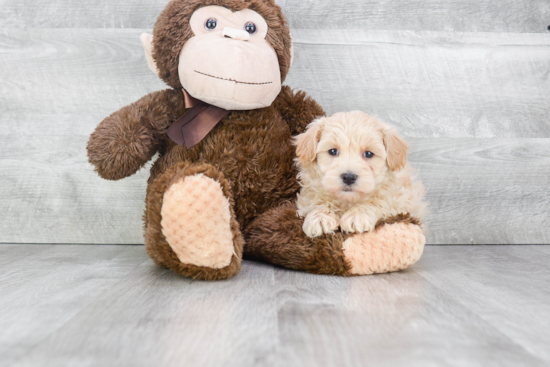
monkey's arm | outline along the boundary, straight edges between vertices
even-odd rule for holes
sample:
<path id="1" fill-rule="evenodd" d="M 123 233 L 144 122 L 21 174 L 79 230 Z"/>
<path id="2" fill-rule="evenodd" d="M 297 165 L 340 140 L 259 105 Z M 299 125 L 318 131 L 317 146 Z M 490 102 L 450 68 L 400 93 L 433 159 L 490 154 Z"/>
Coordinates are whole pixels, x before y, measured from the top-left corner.
<path id="1" fill-rule="evenodd" d="M 275 106 L 279 111 L 289 126 L 291 133 L 293 136 L 304 132 L 307 125 L 312 122 L 315 118 L 325 115 L 325 112 L 315 100 L 302 91 L 294 92 L 289 86 L 283 86 L 282 90 L 275 102 Z"/>
<path id="2" fill-rule="evenodd" d="M 114 113 L 102 121 L 91 136 L 87 146 L 89 162 L 94 165 L 95 169 L 102 178 L 110 180 L 118 180 L 129 176 L 137 172 L 146 162 L 150 160 L 157 151 L 162 140 L 161 135 L 165 133 L 171 123 L 184 113 L 183 97 L 180 91 L 170 89 L 162 91 L 154 92 L 127 106 Z"/>

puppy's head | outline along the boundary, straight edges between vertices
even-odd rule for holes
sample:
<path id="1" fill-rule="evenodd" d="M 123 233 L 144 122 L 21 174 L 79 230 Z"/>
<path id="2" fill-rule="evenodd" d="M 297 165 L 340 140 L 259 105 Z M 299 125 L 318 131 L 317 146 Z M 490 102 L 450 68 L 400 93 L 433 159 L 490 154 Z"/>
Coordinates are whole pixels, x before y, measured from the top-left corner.
<path id="1" fill-rule="evenodd" d="M 307 172 L 318 180 L 325 191 L 330 193 L 337 198 L 356 202 L 374 191 L 384 182 L 388 172 L 401 170 L 406 165 L 408 146 L 394 129 L 378 120 L 362 112 L 355 111 L 346 113 L 337 113 L 331 117 L 317 119 L 308 126 L 307 131 L 295 138 L 297 161 L 302 173 Z"/>

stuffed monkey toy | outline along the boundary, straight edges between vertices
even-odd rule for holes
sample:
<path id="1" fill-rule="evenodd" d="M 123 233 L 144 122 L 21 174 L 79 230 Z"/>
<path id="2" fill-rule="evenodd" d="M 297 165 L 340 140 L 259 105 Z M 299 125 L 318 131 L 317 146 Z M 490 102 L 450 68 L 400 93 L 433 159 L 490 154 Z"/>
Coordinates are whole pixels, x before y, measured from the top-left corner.
<path id="1" fill-rule="evenodd" d="M 170 88 L 150 94 L 116 112 L 101 122 L 91 136 L 87 147 L 89 160 L 101 177 L 110 180 L 118 180 L 134 174 L 158 152 L 148 182 L 144 220 L 146 250 L 156 264 L 188 277 L 209 280 L 227 279 L 239 273 L 243 256 L 302 271 L 349 276 L 401 270 L 416 262 L 422 254 L 425 240 L 418 220 L 409 216 L 395 217 L 380 223 L 375 231 L 359 234 L 338 233 L 310 239 L 302 231 L 303 220 L 297 216 L 294 202 L 299 188 L 294 165 L 295 151 L 291 137 L 301 133 L 314 118 L 324 115 L 322 108 L 303 92 L 295 92 L 283 84 L 292 62 L 293 52 L 289 28 L 279 6 L 272 0 L 172 0 L 158 18 L 152 35 L 142 34 L 141 39 L 149 66 Z"/>

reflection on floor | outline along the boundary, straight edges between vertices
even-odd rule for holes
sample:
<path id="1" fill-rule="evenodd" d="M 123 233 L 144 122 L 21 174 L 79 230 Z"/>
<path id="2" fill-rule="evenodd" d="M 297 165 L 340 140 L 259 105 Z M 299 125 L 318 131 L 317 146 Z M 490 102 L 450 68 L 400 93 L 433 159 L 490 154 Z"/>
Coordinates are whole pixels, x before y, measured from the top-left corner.
<path id="1" fill-rule="evenodd" d="M 366 366 L 489 366 L 537 366 L 550 364 L 550 246 L 428 246 L 420 262 L 405 272 L 354 278 L 311 275 L 245 261 L 241 274 L 232 280 L 220 282 L 191 281 L 155 266 L 140 246 L 28 245 L 0 245 L 0 364 L 8 366 L 51 366 L 74 365 L 107 366 Z"/>

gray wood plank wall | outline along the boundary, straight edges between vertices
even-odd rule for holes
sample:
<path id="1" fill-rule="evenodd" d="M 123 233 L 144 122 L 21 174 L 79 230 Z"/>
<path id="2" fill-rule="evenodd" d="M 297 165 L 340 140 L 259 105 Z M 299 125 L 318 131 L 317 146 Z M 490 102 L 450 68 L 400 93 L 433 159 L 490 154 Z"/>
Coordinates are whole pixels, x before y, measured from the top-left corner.
<path id="1" fill-rule="evenodd" d="M 545 0 L 351 0 L 277 0 L 278 4 L 282 7 L 292 28 L 297 29 L 358 29 L 460 31 L 485 32 L 546 32 L 550 16 L 550 4 Z M 152 28 L 158 16 L 169 0 L 103 0 L 89 1 L 57 0 L 1 0 L 0 21 L 3 27 L 33 28 Z"/>
<path id="2" fill-rule="evenodd" d="M 286 84 L 308 91 L 330 113 L 359 108 L 396 126 L 412 144 L 411 161 L 427 186 L 431 208 L 429 244 L 461 244 L 550 243 L 548 216 L 550 212 L 550 32 L 550 2 L 546 0 L 443 0 L 433 1 L 395 0 L 299 1 L 279 1 L 291 23 L 297 56 Z M 130 178 L 115 183 L 99 179 L 87 162 L 85 148 L 87 138 L 99 122 L 110 113 L 152 91 L 166 87 L 148 70 L 138 38 L 141 32 L 150 30 L 167 0 L 149 0 L 78 2 L 63 0 L 0 0 L 0 199 L 0 243 L 142 243 L 141 219 L 147 168 Z"/>

